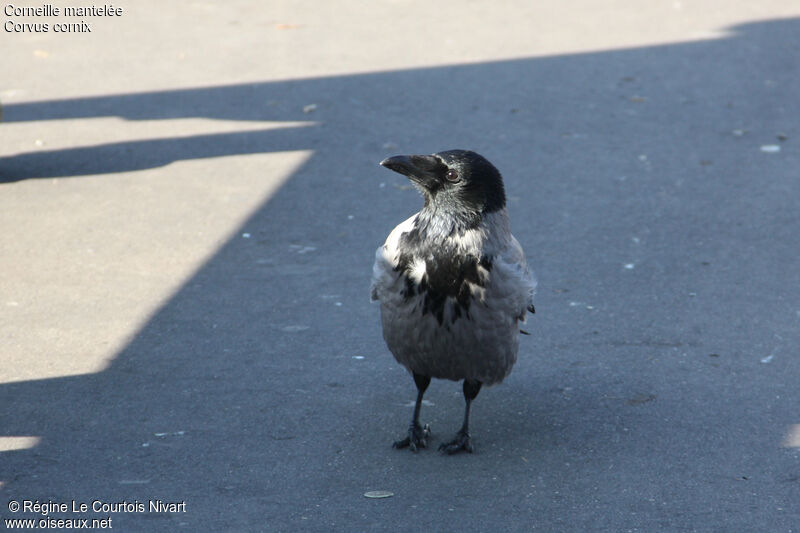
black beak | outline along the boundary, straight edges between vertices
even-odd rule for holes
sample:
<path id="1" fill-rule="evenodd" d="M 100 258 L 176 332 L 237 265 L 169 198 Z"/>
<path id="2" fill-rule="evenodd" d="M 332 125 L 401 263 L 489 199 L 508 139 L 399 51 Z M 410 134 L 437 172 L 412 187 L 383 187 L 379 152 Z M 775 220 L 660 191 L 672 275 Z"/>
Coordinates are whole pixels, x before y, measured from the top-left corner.
<path id="1" fill-rule="evenodd" d="M 381 161 L 380 165 L 406 176 L 416 183 L 431 191 L 436 189 L 441 183 L 441 178 L 448 169 L 441 160 L 434 156 L 426 155 L 400 155 L 391 157 Z"/>

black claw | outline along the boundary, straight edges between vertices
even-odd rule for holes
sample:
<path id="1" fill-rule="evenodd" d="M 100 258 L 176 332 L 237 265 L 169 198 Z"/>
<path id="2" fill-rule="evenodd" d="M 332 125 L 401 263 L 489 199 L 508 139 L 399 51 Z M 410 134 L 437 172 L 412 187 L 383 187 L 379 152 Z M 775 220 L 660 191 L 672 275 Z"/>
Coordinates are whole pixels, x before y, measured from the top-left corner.
<path id="1" fill-rule="evenodd" d="M 471 439 L 469 433 L 459 432 L 452 441 L 442 443 L 439 447 L 439 451 L 442 451 L 450 455 L 463 451 L 470 453 L 473 453 L 474 449 L 471 443 Z"/>
<path id="2" fill-rule="evenodd" d="M 427 437 L 430 436 L 430 426 L 428 425 L 421 426 L 418 424 L 413 424 L 409 427 L 408 436 L 403 439 L 394 442 L 393 445 L 394 448 L 402 449 L 408 447 L 411 451 L 416 453 L 421 448 L 427 448 Z"/>

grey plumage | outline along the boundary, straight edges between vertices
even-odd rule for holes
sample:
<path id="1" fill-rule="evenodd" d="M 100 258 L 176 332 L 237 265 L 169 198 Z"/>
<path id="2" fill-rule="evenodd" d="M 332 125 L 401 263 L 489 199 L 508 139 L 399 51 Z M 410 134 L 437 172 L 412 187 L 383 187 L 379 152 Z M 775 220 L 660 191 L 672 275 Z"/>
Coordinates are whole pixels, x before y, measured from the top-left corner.
<path id="1" fill-rule="evenodd" d="M 425 202 L 422 210 L 396 227 L 376 253 L 371 291 L 372 299 L 380 302 L 384 338 L 395 359 L 413 374 L 418 390 L 418 398 L 408 436 L 394 445 L 414 449 L 426 446 L 427 428 L 420 425 L 418 420 L 422 397 L 431 378 L 463 380 L 466 405 L 464 423 L 456 438 L 441 447 L 449 453 L 472 450 L 468 429 L 470 403 L 482 386 L 500 383 L 510 372 L 516 361 L 519 342 L 519 324 L 533 308 L 533 299 L 536 282 L 529 270 L 521 247 L 510 231 L 502 177 L 495 167 L 481 156 L 471 151 L 453 150 L 426 156 L 397 156 L 384 160 L 381 165 L 405 175 L 422 191 Z"/>

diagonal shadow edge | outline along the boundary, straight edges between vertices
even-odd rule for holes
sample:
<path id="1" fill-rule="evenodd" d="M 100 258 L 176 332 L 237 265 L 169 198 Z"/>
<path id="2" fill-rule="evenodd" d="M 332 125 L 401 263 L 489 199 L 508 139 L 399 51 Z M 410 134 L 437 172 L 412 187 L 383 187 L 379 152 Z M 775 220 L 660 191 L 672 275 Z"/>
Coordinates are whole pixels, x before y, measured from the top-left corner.
<path id="1" fill-rule="evenodd" d="M 352 74 L 290 79 L 286 80 L 244 83 L 197 88 L 185 88 L 143 92 L 14 103 L 4 105 L 3 122 L 9 123 L 34 121 L 114 116 L 130 120 L 154 120 L 176 118 L 210 118 L 249 121 L 307 119 L 299 106 L 287 107 L 283 105 L 286 95 L 316 97 L 333 81 L 350 80 L 356 83 L 368 83 L 372 80 L 382 79 L 382 89 L 391 90 L 392 80 L 398 77 L 428 78 L 436 73 L 449 72 L 494 66 L 501 70 L 530 60 L 540 64 L 596 55 L 635 53 L 644 50 L 653 53 L 678 46 L 693 47 L 707 42 L 731 40 L 765 31 L 767 27 L 792 25 L 798 18 L 784 18 L 738 24 L 722 30 L 722 34 L 701 40 L 694 40 L 543 56 L 529 56 L 487 61 L 459 63 Z M 387 97 L 400 95 L 388 93 Z"/>

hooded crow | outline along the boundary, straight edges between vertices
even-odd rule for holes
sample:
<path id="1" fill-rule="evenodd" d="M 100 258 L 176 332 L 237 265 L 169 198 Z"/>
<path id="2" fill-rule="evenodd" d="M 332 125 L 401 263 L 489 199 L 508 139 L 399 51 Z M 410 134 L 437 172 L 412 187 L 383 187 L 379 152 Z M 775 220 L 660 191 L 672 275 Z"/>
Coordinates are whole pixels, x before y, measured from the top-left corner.
<path id="1" fill-rule="evenodd" d="M 394 229 L 376 253 L 370 297 L 380 302 L 383 336 L 395 359 L 411 373 L 418 390 L 413 416 L 407 436 L 393 444 L 397 448 L 409 448 L 413 451 L 426 447 L 430 429 L 419 422 L 422 398 L 432 378 L 462 381 L 466 406 L 462 427 L 451 441 L 441 444 L 439 449 L 449 454 L 473 451 L 469 431 L 470 406 L 484 384 L 488 386 L 502 382 L 516 362 L 520 335 L 519 323 L 524 322 L 528 311 L 534 312 L 533 299 L 536 282 L 528 268 L 522 248 L 510 232 L 502 175 L 488 160 L 473 151 L 451 150 L 429 155 L 393 156 L 381 162 L 382 166 L 406 176 L 424 195 L 424 207 Z"/>

